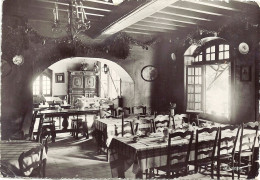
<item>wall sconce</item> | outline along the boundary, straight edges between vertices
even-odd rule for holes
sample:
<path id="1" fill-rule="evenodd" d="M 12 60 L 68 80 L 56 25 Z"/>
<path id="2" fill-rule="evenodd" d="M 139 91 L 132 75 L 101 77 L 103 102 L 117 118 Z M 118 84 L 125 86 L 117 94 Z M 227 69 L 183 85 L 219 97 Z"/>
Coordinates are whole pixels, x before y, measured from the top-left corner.
<path id="1" fill-rule="evenodd" d="M 107 74 L 109 70 L 109 66 L 108 68 L 107 64 L 104 64 L 104 73 Z"/>

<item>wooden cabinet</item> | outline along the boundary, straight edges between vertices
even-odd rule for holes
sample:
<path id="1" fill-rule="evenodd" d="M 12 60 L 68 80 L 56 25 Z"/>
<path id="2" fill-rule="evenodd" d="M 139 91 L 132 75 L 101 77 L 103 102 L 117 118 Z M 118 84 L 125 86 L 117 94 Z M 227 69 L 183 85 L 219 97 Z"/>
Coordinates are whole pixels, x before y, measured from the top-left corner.
<path id="1" fill-rule="evenodd" d="M 74 105 L 77 98 L 84 96 L 85 97 L 92 97 L 97 96 L 97 79 L 95 73 L 91 71 L 69 71 L 69 103 L 72 105 Z"/>

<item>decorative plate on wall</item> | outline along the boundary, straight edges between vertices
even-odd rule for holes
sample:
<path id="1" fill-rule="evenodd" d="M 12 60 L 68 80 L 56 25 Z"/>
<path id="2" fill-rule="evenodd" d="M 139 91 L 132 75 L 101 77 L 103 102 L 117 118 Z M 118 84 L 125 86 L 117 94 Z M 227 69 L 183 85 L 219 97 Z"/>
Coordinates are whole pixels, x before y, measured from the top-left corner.
<path id="1" fill-rule="evenodd" d="M 149 81 L 150 82 L 155 80 L 158 76 L 158 72 L 157 68 L 151 65 L 147 65 L 149 66 L 145 66 L 141 71 L 141 75 L 142 77 L 145 81 Z"/>

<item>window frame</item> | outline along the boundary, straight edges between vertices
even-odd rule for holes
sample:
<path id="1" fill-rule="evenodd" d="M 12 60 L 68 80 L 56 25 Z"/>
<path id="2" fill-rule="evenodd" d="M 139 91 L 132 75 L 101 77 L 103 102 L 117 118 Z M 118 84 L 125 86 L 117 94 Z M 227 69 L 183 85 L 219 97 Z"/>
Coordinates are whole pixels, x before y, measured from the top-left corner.
<path id="1" fill-rule="evenodd" d="M 34 94 L 34 93 L 33 91 L 33 96 L 42 95 L 46 96 L 47 97 L 53 96 L 52 95 L 52 76 L 51 76 L 46 73 L 43 73 L 41 74 L 34 79 L 33 83 L 33 87 L 34 89 L 34 84 L 37 78 L 39 77 L 39 94 Z M 43 91 L 43 76 L 47 77 L 50 81 L 50 93 L 48 94 L 44 94 Z"/>
<path id="2" fill-rule="evenodd" d="M 185 96 L 186 100 L 185 104 L 186 108 L 186 112 L 192 112 L 201 113 L 205 113 L 206 111 L 206 85 L 206 79 L 205 72 L 206 74 L 205 68 L 206 70 L 206 65 L 219 64 L 223 64 L 227 62 L 231 63 L 230 52 L 231 47 L 230 44 L 222 42 L 218 42 L 216 43 L 209 43 L 209 44 L 202 47 L 201 47 L 199 51 L 195 51 L 195 52 L 193 55 L 193 59 L 189 65 L 185 65 L 185 72 L 186 70 L 185 77 L 186 75 L 185 80 L 186 80 L 185 85 Z M 190 67 L 201 67 L 202 69 L 202 81 L 201 100 L 201 111 L 195 110 L 195 106 L 194 105 L 194 110 L 188 109 L 188 68 Z M 219 60 L 219 53 L 223 51 L 223 55 L 226 52 L 225 45 L 228 45 L 229 47 L 228 49 L 229 53 L 229 57 L 228 59 L 222 58 L 224 59 Z M 206 60 L 206 55 L 209 54 L 210 54 L 211 57 L 211 47 L 214 46 L 215 46 L 215 60 Z M 196 58 L 199 59 L 199 56 L 202 56 L 202 61 L 195 61 Z M 221 51 L 219 51 L 220 44 L 221 45 L 223 45 L 224 49 Z M 210 53 L 207 53 L 207 49 L 210 48 Z M 194 98 L 194 102 L 195 104 L 195 100 Z M 232 111 L 230 107 L 230 111 Z M 194 91 L 195 93 L 195 88 Z"/>

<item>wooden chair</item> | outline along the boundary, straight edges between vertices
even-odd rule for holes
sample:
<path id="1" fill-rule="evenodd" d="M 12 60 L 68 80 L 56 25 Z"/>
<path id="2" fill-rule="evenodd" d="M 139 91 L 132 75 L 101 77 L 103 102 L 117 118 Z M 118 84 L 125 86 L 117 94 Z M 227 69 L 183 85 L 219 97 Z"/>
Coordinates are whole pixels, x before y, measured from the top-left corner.
<path id="1" fill-rule="evenodd" d="M 139 106 L 133 106 L 132 109 L 132 114 L 146 115 L 146 106 L 141 105 Z M 141 113 L 136 112 L 140 109 L 142 110 Z"/>
<path id="2" fill-rule="evenodd" d="M 115 108 L 111 107 L 107 108 L 102 108 L 101 106 L 100 111 L 100 118 L 111 118 L 115 117 Z"/>
<path id="3" fill-rule="evenodd" d="M 34 140 L 33 132 L 36 120 L 36 119 L 38 112 L 39 111 L 34 111 L 33 113 L 31 122 L 29 130 L 29 138 L 30 140 Z"/>
<path id="4" fill-rule="evenodd" d="M 213 178 L 214 159 L 217 143 L 219 128 L 217 127 L 214 127 L 210 128 L 206 128 L 198 129 L 196 130 L 195 147 L 195 159 L 194 161 L 190 161 L 189 164 L 194 165 L 195 171 L 196 174 L 202 167 L 204 167 L 206 171 L 210 165 L 211 171 L 211 178 Z M 213 139 L 207 139 L 207 137 L 213 137 Z M 203 138 L 203 134 L 205 138 L 206 136 L 206 139 Z"/>
<path id="5" fill-rule="evenodd" d="M 168 165 L 157 168 L 160 171 L 166 172 L 166 177 L 167 179 L 172 178 L 179 178 L 177 177 L 188 175 L 188 164 L 190 153 L 193 137 L 193 131 L 187 131 L 185 132 L 177 132 L 169 134 L 168 142 L 167 155 L 167 164 Z M 187 139 L 187 143 L 181 144 L 175 144 L 177 145 L 172 144 L 174 141 L 174 139 Z M 186 152 L 184 153 L 179 154 L 181 153 L 180 152 Z"/>
<path id="6" fill-rule="evenodd" d="M 124 115 L 125 117 L 131 114 L 131 108 L 129 107 L 119 107 L 115 109 L 115 116 L 120 116 L 123 111 L 124 113 Z"/>
<path id="7" fill-rule="evenodd" d="M 235 159 L 237 168 L 238 178 L 240 178 L 240 173 L 241 175 L 242 170 L 247 169 L 244 171 L 245 175 L 248 175 L 250 171 L 254 161 L 253 159 L 255 148 L 256 139 L 258 138 L 258 129 L 259 123 L 257 122 L 248 122 L 250 123 L 242 124 L 241 133 L 241 135 L 239 141 L 239 150 L 235 152 Z"/>
<path id="8" fill-rule="evenodd" d="M 239 133 L 240 129 L 240 125 L 239 127 L 232 125 L 226 125 L 228 126 L 220 127 L 219 134 L 218 142 L 217 155 L 214 160 L 217 162 L 217 176 L 219 180 L 221 176 L 226 176 L 226 175 L 230 176 L 229 174 L 225 174 L 222 172 L 232 172 L 232 179 L 234 179 L 234 168 L 235 170 L 234 162 L 234 158 L 235 150 Z M 224 135 L 227 133 L 228 133 L 226 136 Z M 222 173 L 219 172 L 221 171 Z"/>
<path id="9" fill-rule="evenodd" d="M 40 177 L 44 178 L 45 177 L 46 159 L 43 159 L 43 154 L 44 148 L 39 146 L 39 147 L 34 148 L 26 152 L 22 152 L 18 159 L 20 172 L 20 176 L 21 176 L 25 177 L 29 175 L 27 173 L 32 167 L 33 169 L 29 176 L 32 177 Z M 40 155 L 39 160 L 34 162 L 30 165 L 29 166 L 25 165 L 25 161 L 26 163 L 29 157 L 33 156 L 31 155 Z M 45 152 L 47 153 L 48 149 L 48 137 L 47 137 L 44 142 L 43 144 L 45 148 Z"/>
<path id="10" fill-rule="evenodd" d="M 42 141 L 42 137 L 44 137 L 48 135 L 48 136 L 51 135 L 52 137 L 52 142 L 55 142 L 56 134 L 55 129 L 55 125 L 51 122 L 53 121 L 45 120 L 45 115 L 41 115 L 39 124 L 38 129 L 36 141 L 40 142 Z"/>
<path id="11" fill-rule="evenodd" d="M 156 132 L 158 128 L 167 127 L 169 128 L 170 124 L 170 117 L 166 118 L 168 119 L 158 120 L 157 117 L 158 119 L 158 115 L 155 115 L 155 117 L 153 121 L 153 132 Z"/>
<path id="12" fill-rule="evenodd" d="M 134 135 L 134 130 L 133 123 L 131 122 L 125 122 L 124 117 L 124 112 L 121 112 L 121 117 L 122 121 L 121 126 L 121 130 L 120 132 L 118 128 L 115 124 L 115 136 L 119 136 L 121 134 L 122 137 L 126 135 L 127 134 Z"/>
<path id="13" fill-rule="evenodd" d="M 188 115 L 186 114 L 176 114 L 173 118 L 173 128 L 176 129 L 178 127 L 179 123 L 181 124 L 179 125 L 183 125 L 183 123 L 188 123 Z M 179 120 L 180 122 L 178 122 Z"/>
<path id="14" fill-rule="evenodd" d="M 136 122 L 135 126 L 134 133 L 135 135 L 137 132 L 141 132 L 143 134 L 148 135 L 146 134 L 154 132 L 153 125 L 153 119 L 149 118 L 145 118 L 146 117 L 142 118 L 138 118 L 140 119 Z"/>

